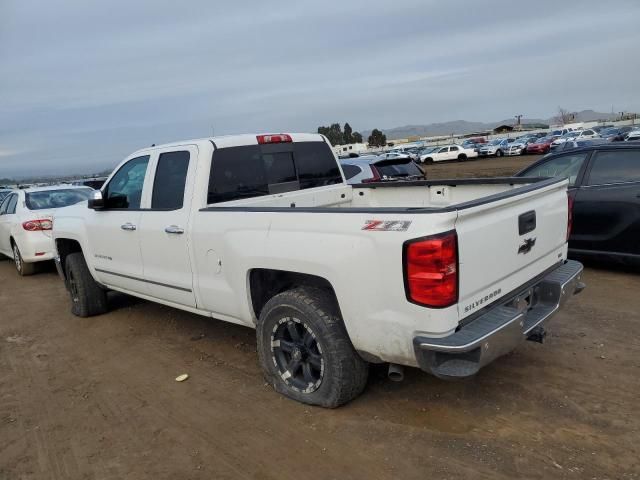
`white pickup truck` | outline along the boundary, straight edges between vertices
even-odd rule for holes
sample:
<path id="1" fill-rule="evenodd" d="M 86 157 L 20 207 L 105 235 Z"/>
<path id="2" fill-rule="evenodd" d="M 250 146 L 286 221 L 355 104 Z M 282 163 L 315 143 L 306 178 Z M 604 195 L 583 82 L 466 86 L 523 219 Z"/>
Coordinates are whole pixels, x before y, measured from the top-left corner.
<path id="1" fill-rule="evenodd" d="M 390 363 L 390 376 L 402 377 L 402 366 L 413 366 L 445 379 L 471 376 L 487 363 L 515 348 L 523 339 L 543 340 L 543 325 L 568 298 L 582 289 L 580 263 L 567 260 L 567 235 L 571 216 L 566 179 L 510 178 L 388 182 L 348 185 L 326 138 L 316 134 L 277 134 L 216 137 L 145 148 L 129 156 L 115 170 L 93 200 L 58 211 L 54 219 L 53 235 L 57 251 L 56 263 L 70 293 L 73 313 L 83 317 L 107 312 L 107 290 L 115 290 L 191 312 L 255 328 L 260 364 L 269 383 L 284 395 L 308 404 L 335 407 L 354 398 L 365 388 L 369 363 Z"/>

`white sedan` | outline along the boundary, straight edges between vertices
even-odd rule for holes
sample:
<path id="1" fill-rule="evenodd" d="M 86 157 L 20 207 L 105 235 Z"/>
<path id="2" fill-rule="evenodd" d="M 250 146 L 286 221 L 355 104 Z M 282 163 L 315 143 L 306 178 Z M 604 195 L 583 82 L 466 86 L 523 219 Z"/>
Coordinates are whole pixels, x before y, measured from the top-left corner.
<path id="1" fill-rule="evenodd" d="M 56 209 L 72 205 L 86 200 L 91 196 L 93 189 L 86 187 L 60 186 L 58 187 L 46 187 L 15 190 L 5 197 L 0 206 L 0 256 L 13 257 L 18 274 L 23 276 L 32 274 L 35 270 L 35 263 L 53 259 L 55 250 L 51 234 L 53 223 L 53 215 Z"/>
<path id="2" fill-rule="evenodd" d="M 451 144 L 453 145 L 448 145 L 435 147 L 430 151 L 420 156 L 420 161 L 423 163 L 430 163 L 449 160 L 465 160 L 469 158 L 473 158 L 478 156 L 478 152 L 472 148 L 466 148 L 460 145 Z"/>

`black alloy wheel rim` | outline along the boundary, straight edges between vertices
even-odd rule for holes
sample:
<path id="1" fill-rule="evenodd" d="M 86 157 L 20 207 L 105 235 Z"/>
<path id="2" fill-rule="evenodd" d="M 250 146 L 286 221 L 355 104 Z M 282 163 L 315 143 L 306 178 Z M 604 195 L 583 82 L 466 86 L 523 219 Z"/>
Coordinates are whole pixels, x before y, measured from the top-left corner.
<path id="1" fill-rule="evenodd" d="M 285 383 L 294 390 L 304 393 L 312 393 L 320 387 L 324 373 L 324 361 L 322 349 L 313 331 L 305 324 L 295 317 L 284 317 L 277 322 L 273 329 L 271 337 L 271 344 L 272 358 L 280 376 Z"/>

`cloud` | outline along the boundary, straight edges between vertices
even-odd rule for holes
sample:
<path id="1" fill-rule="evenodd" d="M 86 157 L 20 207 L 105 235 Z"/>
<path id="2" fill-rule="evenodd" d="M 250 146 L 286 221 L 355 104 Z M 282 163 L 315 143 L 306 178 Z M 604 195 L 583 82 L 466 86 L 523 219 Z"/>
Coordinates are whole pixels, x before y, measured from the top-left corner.
<path id="1" fill-rule="evenodd" d="M 277 6 L 256 0 L 233 2 L 82 1 L 46 2 L 23 0 L 1 3 L 0 58 L 0 153 L 0 176 L 96 171 L 114 164 L 133 150 L 149 144 L 208 135 L 260 131 L 314 131 L 318 125 L 347 120 L 357 129 L 454 120 L 499 120 L 520 113 L 530 117 L 548 117 L 561 104 L 570 109 L 640 110 L 635 79 L 640 73 L 633 47 L 639 44 L 640 2 L 619 0 L 614 8 L 600 1 L 562 2 L 548 0 L 518 3 L 494 0 L 480 2 L 407 0 L 402 2 L 363 1 L 339 2 L 331 0 L 321 5 L 305 0 Z"/>

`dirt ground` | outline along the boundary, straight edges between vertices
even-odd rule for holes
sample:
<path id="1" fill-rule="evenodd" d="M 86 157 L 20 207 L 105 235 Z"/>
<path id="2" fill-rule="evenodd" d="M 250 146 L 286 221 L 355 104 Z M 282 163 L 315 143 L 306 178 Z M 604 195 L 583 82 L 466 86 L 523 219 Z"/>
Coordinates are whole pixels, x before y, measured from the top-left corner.
<path id="1" fill-rule="evenodd" d="M 514 479 L 640 479 L 640 274 L 602 268 L 586 268 L 587 289 L 552 320 L 544 346 L 528 342 L 466 381 L 448 383 L 409 368 L 403 383 L 388 382 L 383 367 L 374 367 L 364 395 L 336 411 L 308 407 L 283 398 L 264 385 L 256 359 L 254 331 L 120 295 L 111 296 L 111 313 L 86 320 L 72 316 L 66 292 L 52 267 L 32 277 L 19 278 L 9 261 L 0 262 L 0 480 L 62 479 L 382 479 Z M 531 161 L 531 157 L 428 166 L 430 178 L 468 174 L 508 175 Z M 173 379 L 183 372 L 191 377 L 180 384 Z"/>

